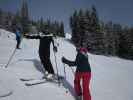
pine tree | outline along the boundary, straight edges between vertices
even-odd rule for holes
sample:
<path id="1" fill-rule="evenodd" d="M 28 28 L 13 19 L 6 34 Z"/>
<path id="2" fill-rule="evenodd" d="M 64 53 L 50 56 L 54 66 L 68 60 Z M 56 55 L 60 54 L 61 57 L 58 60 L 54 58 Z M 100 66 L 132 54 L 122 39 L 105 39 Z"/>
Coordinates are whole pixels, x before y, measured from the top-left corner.
<path id="1" fill-rule="evenodd" d="M 91 23 L 90 21 L 91 26 L 91 30 L 94 32 L 99 32 L 100 29 L 99 20 L 98 16 L 97 11 L 94 5 L 92 6 L 91 19 Z"/>
<path id="2" fill-rule="evenodd" d="M 114 49 L 115 55 L 118 55 L 119 48 L 120 40 L 119 42 L 120 36 L 120 35 L 122 32 L 122 26 L 119 24 L 113 24 L 113 37 L 114 41 L 115 45 L 114 43 L 115 48 Z"/>
<path id="3" fill-rule="evenodd" d="M 129 56 L 133 61 L 133 26 L 130 30 L 130 34 L 129 43 L 129 48 L 130 46 L 129 51 Z"/>
<path id="4" fill-rule="evenodd" d="M 29 21 L 30 23 L 29 19 L 28 6 L 27 2 L 25 1 L 27 0 L 23 0 L 23 2 L 21 10 L 21 17 L 22 29 L 23 27 L 22 32 L 24 33 L 28 33 L 29 31 L 29 23 L 30 25 Z"/>
<path id="5" fill-rule="evenodd" d="M 2 16 L 3 12 L 1 8 L 0 10 L 0 29 L 2 26 Z"/>
<path id="6" fill-rule="evenodd" d="M 120 47 L 119 51 L 120 57 L 123 57 L 129 59 L 133 59 L 133 48 L 132 44 L 133 46 L 133 41 L 132 37 L 133 37 L 132 33 L 132 29 L 133 28 L 125 27 L 123 33 L 121 34 L 120 41 Z"/>
<path id="7" fill-rule="evenodd" d="M 19 12 L 17 12 L 14 16 L 13 20 L 12 21 L 12 31 L 15 32 L 16 32 L 17 27 L 18 28 L 21 29 L 22 32 L 22 29 L 21 18 Z"/>
<path id="8" fill-rule="evenodd" d="M 41 18 L 39 24 L 39 30 L 40 32 L 44 32 L 44 23 L 43 18 Z"/>
<path id="9" fill-rule="evenodd" d="M 107 55 L 113 55 L 114 42 L 113 35 L 113 23 L 111 21 L 109 22 L 105 25 L 105 29 L 104 40 L 104 45 L 105 43 L 104 47 L 105 45 L 105 50 Z"/>
<path id="10" fill-rule="evenodd" d="M 126 58 L 126 56 L 128 53 L 128 43 L 126 39 L 126 35 L 128 31 L 128 29 L 126 28 L 124 28 L 123 33 L 120 34 L 119 43 L 120 41 L 119 45 L 118 54 L 121 58 L 122 57 Z"/>
<path id="11" fill-rule="evenodd" d="M 1 28 L 6 29 L 6 21 L 7 13 L 6 12 L 2 12 L 1 19 Z"/>
<path id="12" fill-rule="evenodd" d="M 78 14 L 77 27 L 77 34 L 79 34 L 79 38 L 78 36 L 79 40 L 79 45 L 82 46 L 85 41 L 85 23 L 84 19 L 85 19 L 84 13 L 82 9 L 81 8 Z"/>
<path id="13" fill-rule="evenodd" d="M 62 21 L 60 27 L 60 36 L 65 37 L 64 29 L 64 25 Z"/>
<path id="14" fill-rule="evenodd" d="M 79 47 L 80 42 L 79 44 L 80 41 L 79 40 L 78 27 L 79 29 L 78 22 L 78 14 L 76 10 L 75 10 L 73 14 L 70 18 L 70 25 L 72 32 L 72 40 L 76 47 Z"/>
<path id="15" fill-rule="evenodd" d="M 50 31 L 50 27 L 52 23 L 51 23 L 50 19 L 47 19 L 45 26 L 45 31 L 51 32 Z"/>
<path id="16" fill-rule="evenodd" d="M 90 31 L 91 29 L 91 23 L 90 25 L 91 21 L 91 18 L 89 9 L 88 11 L 87 9 L 85 13 L 86 19 L 86 26 L 85 27 L 87 31 Z"/>
<path id="17" fill-rule="evenodd" d="M 8 12 L 7 13 L 6 20 L 5 25 L 6 23 L 6 28 L 8 31 L 12 31 L 11 25 L 12 26 L 13 17 L 12 13 Z"/>

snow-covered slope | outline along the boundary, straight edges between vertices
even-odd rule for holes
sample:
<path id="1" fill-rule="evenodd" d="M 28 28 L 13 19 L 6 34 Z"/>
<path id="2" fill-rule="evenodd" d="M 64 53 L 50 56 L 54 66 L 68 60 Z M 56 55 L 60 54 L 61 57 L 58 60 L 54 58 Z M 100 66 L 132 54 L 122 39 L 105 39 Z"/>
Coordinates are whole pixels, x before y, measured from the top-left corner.
<path id="1" fill-rule="evenodd" d="M 23 39 L 22 43 L 21 44 L 21 49 L 16 51 L 16 52 L 8 67 L 9 68 L 0 68 L 0 96 L 0 100 L 50 100 L 74 100 L 73 96 L 73 81 L 74 77 L 71 68 L 69 68 L 66 64 L 66 75 L 67 83 L 66 83 L 70 91 L 70 92 L 66 93 L 66 89 L 57 85 L 51 83 L 47 83 L 34 86 L 30 87 L 25 87 L 24 82 L 20 81 L 20 78 L 40 78 L 44 75 L 41 72 L 42 68 L 39 57 L 38 56 L 38 50 L 39 40 L 31 40 Z M 133 90 L 132 86 L 133 82 L 132 74 L 133 72 L 133 61 L 126 60 L 120 59 L 116 57 L 108 57 L 96 55 L 88 54 L 92 70 L 92 77 L 91 84 L 90 89 L 91 87 L 92 100 L 132 100 L 133 98 L 132 92 Z M 74 46 L 66 40 L 62 38 L 57 38 L 56 41 L 58 45 L 58 53 L 56 53 L 56 59 L 58 67 L 59 73 L 60 75 L 64 75 L 64 66 L 61 61 L 61 57 L 64 56 L 70 60 L 74 60 L 76 55 L 76 50 Z M 5 36 L 0 39 L 0 66 L 2 67 L 6 64 L 14 50 L 16 43 L 15 39 L 11 38 L 6 38 L 6 36 Z M 51 47 L 51 57 L 52 63 L 54 67 L 55 73 L 56 71 L 55 62 L 55 58 L 54 54 L 52 50 L 52 44 Z M 10 93 L 11 90 L 12 92 L 11 94 L 6 96 L 7 97 L 1 97 L 1 95 L 7 94 Z M 75 70 L 75 68 L 72 69 Z"/>
<path id="2" fill-rule="evenodd" d="M 3 29 L 0 29 L 0 38 L 10 38 L 15 39 L 15 34 L 11 32 L 7 31 Z"/>
<path id="3" fill-rule="evenodd" d="M 0 29 L 0 66 L 1 66 L 6 63 L 9 58 L 9 55 L 10 57 L 15 47 L 16 43 L 15 38 L 15 34 L 2 29 Z"/>

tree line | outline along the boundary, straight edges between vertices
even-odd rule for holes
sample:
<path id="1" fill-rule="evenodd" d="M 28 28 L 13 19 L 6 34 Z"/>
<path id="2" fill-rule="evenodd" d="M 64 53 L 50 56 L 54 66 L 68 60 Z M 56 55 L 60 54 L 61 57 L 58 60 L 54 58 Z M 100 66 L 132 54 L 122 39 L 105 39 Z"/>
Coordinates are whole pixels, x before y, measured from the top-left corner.
<path id="1" fill-rule="evenodd" d="M 129 59 L 133 59 L 133 27 L 125 26 L 120 25 L 122 24 L 116 23 L 111 22 L 113 21 L 107 22 L 106 22 L 99 20 L 98 13 L 95 6 L 93 6 L 89 9 L 85 10 L 81 9 L 79 10 L 75 10 L 73 14 L 70 17 L 69 21 L 72 34 L 72 41 L 76 47 L 85 46 L 87 47 L 89 51 L 96 54 L 100 54 L 107 55 L 116 56 Z M 19 11 L 18 11 L 14 14 L 10 12 L 6 12 L 1 9 L 0 10 L 0 28 L 2 28 L 10 31 L 15 32 L 16 29 L 19 28 L 23 34 L 28 33 L 36 34 L 36 33 L 48 31 L 53 34 L 56 35 L 64 37 L 65 36 L 64 29 L 64 22 L 52 21 L 49 19 L 45 20 L 42 18 L 36 21 L 31 19 L 29 16 L 28 5 L 26 1 L 27 0 L 24 0 L 21 7 Z"/>
<path id="2" fill-rule="evenodd" d="M 28 5 L 26 1 L 27 0 L 23 0 L 22 6 L 21 7 L 19 11 L 18 11 L 14 14 L 10 12 L 2 11 L 4 10 L 0 9 L 0 28 L 2 28 L 12 32 L 13 32 L 17 31 L 15 30 L 19 28 L 23 34 L 27 33 L 31 34 L 30 33 L 34 34 L 33 33 L 45 32 L 45 29 L 51 33 L 54 33 L 55 35 L 62 36 L 64 37 L 65 33 L 64 35 L 64 26 L 63 22 L 61 22 L 54 20 L 56 21 L 52 21 L 49 19 L 45 20 L 42 18 L 40 18 L 40 19 L 36 21 L 31 19 L 29 16 Z"/>
<path id="3" fill-rule="evenodd" d="M 113 23 L 112 21 L 108 22 L 104 22 L 100 20 L 99 19 L 97 11 L 95 6 L 92 6 L 91 9 L 83 10 L 82 9 L 73 11 L 75 12 L 70 17 L 70 25 L 72 33 L 72 41 L 75 45 L 77 47 L 83 46 L 87 47 L 90 52 L 97 54 L 101 54 L 111 56 L 116 56 L 129 59 L 133 59 L 133 27 L 123 26 L 121 24 L 117 23 Z"/>

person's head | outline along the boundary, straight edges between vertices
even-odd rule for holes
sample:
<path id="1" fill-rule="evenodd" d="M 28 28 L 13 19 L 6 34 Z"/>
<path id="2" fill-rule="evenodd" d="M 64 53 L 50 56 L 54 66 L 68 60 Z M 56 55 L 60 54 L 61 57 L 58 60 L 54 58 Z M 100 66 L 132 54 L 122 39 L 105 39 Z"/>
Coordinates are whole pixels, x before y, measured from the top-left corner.
<path id="1" fill-rule="evenodd" d="M 82 46 L 79 50 L 80 53 L 87 53 L 88 52 L 87 48 L 83 47 Z"/>
<path id="2" fill-rule="evenodd" d="M 17 26 L 16 29 L 16 31 L 21 31 L 21 30 L 20 26 Z"/>
<path id="3" fill-rule="evenodd" d="M 16 32 L 20 32 L 19 29 L 16 29 Z"/>
<path id="4" fill-rule="evenodd" d="M 79 49 L 79 53 L 81 53 L 83 55 L 88 58 L 88 53 L 86 52 L 88 52 L 87 48 L 82 47 Z"/>

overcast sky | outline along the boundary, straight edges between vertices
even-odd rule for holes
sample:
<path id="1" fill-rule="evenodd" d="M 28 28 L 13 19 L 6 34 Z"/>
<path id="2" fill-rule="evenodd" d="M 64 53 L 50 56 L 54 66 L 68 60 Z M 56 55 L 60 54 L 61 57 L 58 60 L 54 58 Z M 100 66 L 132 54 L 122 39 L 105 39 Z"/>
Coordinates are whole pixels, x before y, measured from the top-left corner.
<path id="1" fill-rule="evenodd" d="M 86 9 L 91 9 L 89 8 L 93 5 L 95 5 L 96 9 L 97 9 L 98 15 L 100 19 L 101 20 L 105 22 L 109 21 L 113 21 L 115 23 L 121 23 L 122 25 L 126 25 L 133 26 L 133 0 L 27 0 L 28 2 L 30 16 L 31 18 L 36 20 L 42 17 L 45 19 L 49 18 L 52 20 L 54 20 L 63 21 L 65 26 L 65 32 L 70 32 L 69 24 L 69 20 L 70 14 L 71 16 L 75 9 L 81 9 L 79 8 Z M 0 8 L 1 8 L 6 11 L 16 12 L 18 9 L 19 11 L 22 4 L 22 0 L 0 0 Z"/>

